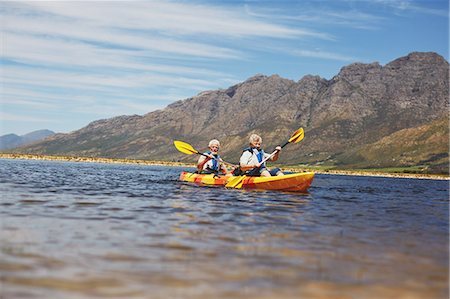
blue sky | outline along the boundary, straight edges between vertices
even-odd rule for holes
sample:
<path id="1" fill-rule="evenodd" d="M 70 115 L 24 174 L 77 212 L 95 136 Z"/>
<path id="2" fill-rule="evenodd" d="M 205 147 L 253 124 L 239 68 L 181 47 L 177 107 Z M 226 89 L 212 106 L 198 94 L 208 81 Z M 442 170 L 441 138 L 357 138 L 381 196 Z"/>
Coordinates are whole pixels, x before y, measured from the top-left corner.
<path id="1" fill-rule="evenodd" d="M 331 79 L 342 67 L 355 62 L 371 63 L 377 61 L 383 65 L 414 51 L 434 51 L 448 60 L 449 27 L 448 0 L 377 0 L 249 1 L 125 1 L 66 2 L 60 1 L 0 2 L 1 49 L 0 72 L 0 135 L 10 133 L 23 134 L 39 129 L 48 129 L 58 132 L 68 132 L 79 129 L 92 121 L 120 115 L 143 114 L 162 108 L 175 101 L 194 96 L 201 91 L 226 88 L 257 74 L 276 75 L 297 81 L 309 74 Z"/>

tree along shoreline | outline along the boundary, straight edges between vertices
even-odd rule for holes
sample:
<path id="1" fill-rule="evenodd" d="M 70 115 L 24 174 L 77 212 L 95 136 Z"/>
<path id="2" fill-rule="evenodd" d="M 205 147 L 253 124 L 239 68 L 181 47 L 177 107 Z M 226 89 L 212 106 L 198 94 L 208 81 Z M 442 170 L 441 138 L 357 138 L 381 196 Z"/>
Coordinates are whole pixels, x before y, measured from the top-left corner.
<path id="1" fill-rule="evenodd" d="M 131 159 L 111 158 L 89 157 L 61 156 L 42 155 L 32 154 L 0 153 L 0 159 L 11 159 L 34 160 L 59 161 L 68 162 L 102 163 L 111 164 L 127 164 L 142 165 L 165 166 L 196 167 L 195 162 L 191 163 L 171 161 L 161 161 L 141 160 Z M 359 176 L 382 177 L 412 178 L 417 179 L 449 180 L 450 180 L 450 176 L 442 174 L 428 174 L 406 173 L 387 172 L 367 170 L 352 170 L 316 169 L 313 167 L 307 167 L 300 166 L 298 167 L 278 165 L 285 171 L 300 172 L 311 171 L 320 174 L 347 175 Z"/>

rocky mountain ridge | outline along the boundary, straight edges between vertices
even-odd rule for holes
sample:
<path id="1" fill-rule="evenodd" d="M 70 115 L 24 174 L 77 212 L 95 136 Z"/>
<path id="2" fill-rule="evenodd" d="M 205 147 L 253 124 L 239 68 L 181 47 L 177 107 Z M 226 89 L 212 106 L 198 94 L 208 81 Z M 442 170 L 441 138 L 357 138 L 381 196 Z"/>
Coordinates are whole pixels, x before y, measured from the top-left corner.
<path id="1" fill-rule="evenodd" d="M 187 141 L 200 150 L 204 150 L 209 139 L 216 138 L 222 142 L 222 156 L 231 161 L 237 161 L 250 133 L 255 132 L 263 136 L 265 148 L 269 151 L 278 144 L 282 143 L 300 126 L 304 127 L 306 136 L 302 144 L 286 146 L 279 163 L 292 165 L 303 164 L 335 165 L 342 168 L 407 166 L 418 165 L 431 157 L 442 157 L 426 163 L 429 170 L 448 171 L 448 150 L 442 151 L 441 142 L 448 149 L 448 135 L 449 63 L 437 53 L 423 53 L 415 52 L 382 66 L 378 63 L 354 63 L 342 68 L 340 72 L 330 80 L 308 75 L 297 82 L 274 75 L 270 76 L 257 75 L 226 89 L 205 91 L 193 97 L 170 104 L 164 109 L 151 112 L 144 115 L 121 116 L 110 119 L 96 121 L 77 131 L 67 134 L 58 134 L 41 143 L 22 148 L 19 152 L 103 157 L 187 161 L 196 159 L 179 153 L 171 144 L 174 139 Z M 349 154 L 383 145 L 382 140 L 402 130 L 408 129 L 413 133 L 435 121 L 437 125 L 428 127 L 441 137 L 432 139 L 427 144 L 428 152 L 422 152 L 421 144 L 416 144 L 421 154 L 421 159 L 414 156 L 414 150 L 409 151 L 409 157 L 385 159 L 386 154 L 382 149 L 370 156 L 359 155 L 355 161 L 351 161 Z M 398 147 L 400 152 L 404 144 L 397 138 L 393 137 L 390 147 Z M 429 148 L 439 148 L 442 152 L 437 153 Z"/>

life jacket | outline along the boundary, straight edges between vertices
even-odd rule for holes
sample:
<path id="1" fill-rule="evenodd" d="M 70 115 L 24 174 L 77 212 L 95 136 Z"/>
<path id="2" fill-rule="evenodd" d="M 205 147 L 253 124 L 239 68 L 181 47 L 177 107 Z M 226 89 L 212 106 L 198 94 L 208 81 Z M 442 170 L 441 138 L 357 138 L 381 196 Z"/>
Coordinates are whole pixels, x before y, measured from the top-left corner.
<path id="1" fill-rule="evenodd" d="M 258 160 L 258 162 L 262 162 L 264 158 L 264 151 L 261 149 L 259 149 L 257 154 L 256 155 L 256 156 Z M 255 154 L 253 150 L 257 148 L 252 148 L 250 147 L 245 149 L 244 148 L 243 152 L 248 151 L 253 154 Z M 265 161 L 261 166 L 261 167 L 265 167 Z"/>
<path id="2" fill-rule="evenodd" d="M 220 156 L 217 154 L 213 154 L 213 156 L 217 159 L 211 159 L 212 166 L 207 165 L 207 169 L 212 170 L 218 172 L 219 170 L 219 164 L 218 160 L 220 160 Z M 209 151 L 204 154 L 212 154 L 211 151 Z"/>
<path id="3" fill-rule="evenodd" d="M 233 175 L 238 176 L 247 174 L 251 171 L 250 170 L 243 172 L 240 167 L 238 167 L 234 169 L 233 174 Z M 260 162 L 264 159 L 264 152 L 261 148 L 256 155 L 259 163 Z M 243 150 L 243 154 L 246 151 L 250 152 L 253 156 L 255 154 L 253 150 L 256 148 L 252 148 L 250 147 Z M 264 162 L 261 166 L 261 167 L 265 167 L 265 163 Z"/>

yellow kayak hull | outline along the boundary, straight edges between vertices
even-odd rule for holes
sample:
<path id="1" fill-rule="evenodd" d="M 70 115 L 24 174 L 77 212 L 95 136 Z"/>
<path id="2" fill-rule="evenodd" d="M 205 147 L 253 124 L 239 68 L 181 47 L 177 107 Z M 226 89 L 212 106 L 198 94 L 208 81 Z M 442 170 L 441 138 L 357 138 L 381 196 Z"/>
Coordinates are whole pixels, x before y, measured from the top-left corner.
<path id="1" fill-rule="evenodd" d="M 244 176 L 241 183 L 238 188 L 269 190 L 289 191 L 300 192 L 306 192 L 310 186 L 314 178 L 314 172 L 304 172 L 302 173 L 297 173 L 287 174 L 283 176 L 261 177 L 256 177 Z M 230 179 L 235 179 L 235 176 L 219 176 L 212 174 L 199 174 L 187 172 L 182 172 L 180 175 L 180 180 L 186 182 L 194 183 L 200 185 L 206 185 L 225 186 Z"/>

